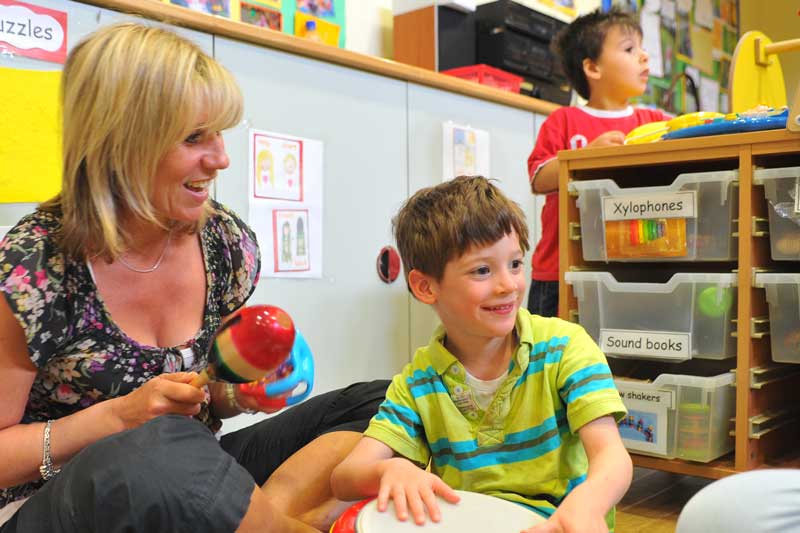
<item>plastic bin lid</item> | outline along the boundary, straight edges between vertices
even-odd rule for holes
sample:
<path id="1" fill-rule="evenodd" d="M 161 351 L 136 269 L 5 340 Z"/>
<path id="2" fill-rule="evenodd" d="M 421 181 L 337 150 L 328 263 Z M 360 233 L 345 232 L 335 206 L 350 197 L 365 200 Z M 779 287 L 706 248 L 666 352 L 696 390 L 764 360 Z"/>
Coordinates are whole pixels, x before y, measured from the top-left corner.
<path id="1" fill-rule="evenodd" d="M 800 273 L 769 273 L 757 272 L 754 277 L 754 286 L 762 288 L 768 285 L 776 285 L 783 284 L 800 285 Z"/>
<path id="2" fill-rule="evenodd" d="M 594 282 L 603 283 L 607 289 L 614 292 L 672 293 L 681 283 L 704 283 L 715 284 L 721 287 L 737 286 L 737 275 L 732 273 L 676 273 L 665 283 L 641 282 L 618 282 L 611 272 L 601 271 L 579 271 L 575 272 L 565 272 L 565 281 L 570 284 L 577 282 Z"/>
<path id="3" fill-rule="evenodd" d="M 668 192 L 679 190 L 682 186 L 710 182 L 721 182 L 730 183 L 738 179 L 738 170 L 730 170 L 726 171 L 717 171 L 686 173 L 680 174 L 673 180 L 672 184 L 646 187 L 620 188 L 613 179 L 583 180 L 573 180 L 569 182 L 569 191 L 578 192 L 605 189 L 609 194 L 618 195 L 637 195 L 650 192 Z"/>
<path id="4" fill-rule="evenodd" d="M 707 377 L 677 374 L 660 374 L 653 382 L 653 386 L 664 386 L 668 385 L 677 386 L 687 386 L 706 389 L 719 387 L 733 385 L 735 376 L 732 372 L 727 372 L 719 375 Z"/>
<path id="5" fill-rule="evenodd" d="M 767 169 L 763 168 L 755 168 L 753 176 L 753 180 L 755 184 L 762 184 L 766 181 L 772 180 L 789 179 L 793 179 L 800 178 L 800 166 L 793 167 L 787 167 L 771 168 Z"/>

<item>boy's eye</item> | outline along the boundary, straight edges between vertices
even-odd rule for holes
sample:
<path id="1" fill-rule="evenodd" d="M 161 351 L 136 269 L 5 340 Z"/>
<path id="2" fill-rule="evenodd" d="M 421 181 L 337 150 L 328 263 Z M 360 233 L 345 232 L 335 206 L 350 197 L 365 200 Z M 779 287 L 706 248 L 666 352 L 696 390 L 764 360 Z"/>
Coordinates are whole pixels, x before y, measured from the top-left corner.
<path id="1" fill-rule="evenodd" d="M 488 266 L 482 266 L 473 270 L 473 274 L 477 275 L 482 276 L 488 275 L 490 272 L 490 270 Z"/>
<path id="2" fill-rule="evenodd" d="M 511 266 L 512 270 L 516 271 L 522 269 L 523 265 L 523 261 L 522 259 L 512 260 Z"/>

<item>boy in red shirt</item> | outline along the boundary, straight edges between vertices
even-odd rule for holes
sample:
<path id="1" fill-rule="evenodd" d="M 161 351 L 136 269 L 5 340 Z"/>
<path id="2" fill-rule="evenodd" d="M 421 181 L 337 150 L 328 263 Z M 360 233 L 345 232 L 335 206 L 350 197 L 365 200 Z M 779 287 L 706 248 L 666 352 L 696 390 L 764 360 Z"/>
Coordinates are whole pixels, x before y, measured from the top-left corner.
<path id="1" fill-rule="evenodd" d="M 640 125 L 669 118 L 659 110 L 633 108 L 628 99 L 644 94 L 649 76 L 648 55 L 642 48 L 642 30 L 634 16 L 616 8 L 606 12 L 596 11 L 577 18 L 556 37 L 554 44 L 570 83 L 580 96 L 589 101 L 587 106 L 562 107 L 551 114 L 541 126 L 535 147 L 527 160 L 532 193 L 548 195 L 542 213 L 542 236 L 534 252 L 532 282 L 529 293 L 528 308 L 531 313 L 543 316 L 556 316 L 558 309 L 558 279 L 559 267 L 558 244 L 558 151 L 588 147 L 622 145 L 628 132 Z"/>

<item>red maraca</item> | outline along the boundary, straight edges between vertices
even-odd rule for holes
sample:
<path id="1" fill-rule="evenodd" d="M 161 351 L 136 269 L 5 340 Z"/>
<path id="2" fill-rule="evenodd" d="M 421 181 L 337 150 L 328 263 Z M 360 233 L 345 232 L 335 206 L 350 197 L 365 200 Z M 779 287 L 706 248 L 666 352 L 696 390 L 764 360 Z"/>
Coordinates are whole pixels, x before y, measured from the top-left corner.
<path id="1" fill-rule="evenodd" d="M 200 387 L 212 380 L 233 383 L 244 383 L 257 380 L 277 370 L 289 355 L 295 340 L 295 330 L 293 322 L 287 313 L 278 307 L 267 305 L 256 305 L 242 308 L 236 312 L 217 331 L 210 351 L 208 365 L 191 384 Z"/>

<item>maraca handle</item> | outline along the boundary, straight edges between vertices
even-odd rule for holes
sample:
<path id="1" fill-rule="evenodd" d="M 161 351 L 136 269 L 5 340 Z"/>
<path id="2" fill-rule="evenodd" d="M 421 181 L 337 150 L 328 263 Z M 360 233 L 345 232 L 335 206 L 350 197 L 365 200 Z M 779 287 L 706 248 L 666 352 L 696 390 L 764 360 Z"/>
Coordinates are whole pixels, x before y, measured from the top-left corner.
<path id="1" fill-rule="evenodd" d="M 190 384 L 198 388 L 201 388 L 209 383 L 211 379 L 206 369 L 204 369 L 194 378 Z"/>

